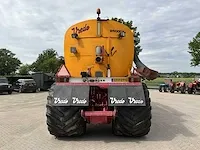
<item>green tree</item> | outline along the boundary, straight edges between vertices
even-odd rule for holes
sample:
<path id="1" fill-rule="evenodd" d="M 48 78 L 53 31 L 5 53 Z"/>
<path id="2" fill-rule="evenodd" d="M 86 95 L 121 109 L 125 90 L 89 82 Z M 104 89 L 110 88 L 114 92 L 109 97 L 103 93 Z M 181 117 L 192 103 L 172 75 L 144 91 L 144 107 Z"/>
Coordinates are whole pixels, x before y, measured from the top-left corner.
<path id="1" fill-rule="evenodd" d="M 12 53 L 10 50 L 3 48 L 1 49 L 0 50 L 0 75 L 9 75 L 13 73 L 15 73 L 15 72 L 19 67 L 21 63 L 21 61 L 17 58 L 14 56 L 17 54 Z"/>
<path id="2" fill-rule="evenodd" d="M 32 70 L 36 72 L 43 72 L 56 73 L 58 69 L 63 62 L 63 60 L 64 60 L 62 56 L 58 56 L 57 52 L 55 51 L 57 50 L 55 50 L 51 48 L 52 49 L 48 49 L 44 50 L 41 54 L 40 53 L 37 59 L 31 66 L 33 68 Z"/>
<path id="3" fill-rule="evenodd" d="M 21 75 L 25 75 L 29 74 L 29 71 L 31 71 L 31 65 L 27 64 L 23 64 L 23 65 L 19 67 L 19 74 Z"/>
<path id="4" fill-rule="evenodd" d="M 58 63 L 60 67 L 62 65 L 60 64 L 65 64 L 64 57 L 63 56 L 59 56 L 58 59 Z"/>
<path id="5" fill-rule="evenodd" d="M 191 55 L 192 56 L 191 63 L 190 62 L 191 66 L 196 66 L 200 65 L 200 31 L 193 39 L 193 40 L 188 43 L 190 51 L 188 51 Z"/>
<path id="6" fill-rule="evenodd" d="M 125 21 L 121 18 L 113 18 L 111 19 L 119 22 L 127 26 L 132 30 L 134 31 L 134 47 L 136 54 L 138 54 L 139 56 L 139 54 L 142 50 L 141 46 L 139 45 L 140 41 L 140 34 L 141 33 L 137 32 L 137 27 L 134 27 L 133 25 L 133 21 Z"/>

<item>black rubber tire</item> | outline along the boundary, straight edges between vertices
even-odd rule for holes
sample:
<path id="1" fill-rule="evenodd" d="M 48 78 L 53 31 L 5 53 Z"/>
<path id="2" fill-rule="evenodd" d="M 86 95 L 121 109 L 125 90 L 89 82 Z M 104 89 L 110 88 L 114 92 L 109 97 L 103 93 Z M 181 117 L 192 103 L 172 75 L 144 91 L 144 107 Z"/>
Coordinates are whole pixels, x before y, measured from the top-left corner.
<path id="1" fill-rule="evenodd" d="M 187 87 L 189 88 L 187 90 L 188 94 L 193 94 L 192 88 Z"/>
<path id="2" fill-rule="evenodd" d="M 159 86 L 159 92 L 162 92 L 162 86 Z"/>
<path id="3" fill-rule="evenodd" d="M 9 93 L 7 94 L 12 94 L 12 90 L 11 90 L 7 92 Z"/>
<path id="4" fill-rule="evenodd" d="M 165 87 L 164 85 L 164 92 L 168 92 L 167 89 L 166 85 Z"/>
<path id="5" fill-rule="evenodd" d="M 149 133 L 151 125 L 151 117 L 152 119 L 151 110 L 151 104 L 150 106 L 151 101 L 149 97 L 149 92 L 147 88 L 146 84 L 143 83 L 144 92 L 146 100 L 146 106 L 130 107 L 117 107 L 116 114 L 115 118 L 112 123 L 112 131 L 114 135 L 118 136 L 122 136 L 141 137 L 146 135 Z"/>
<path id="6" fill-rule="evenodd" d="M 46 113 L 48 130 L 50 134 L 55 136 L 58 137 L 63 137 L 76 136 L 80 136 L 86 133 L 86 123 L 81 115 L 81 109 L 78 107 L 66 107 L 52 106 L 51 104 L 47 103 L 46 108 L 47 108 L 47 112 Z"/>
<path id="7" fill-rule="evenodd" d="M 170 93 L 174 93 L 175 91 L 174 87 L 172 86 L 170 86 L 169 89 L 170 89 Z"/>
<path id="8" fill-rule="evenodd" d="M 181 93 L 184 94 L 185 94 L 186 88 L 185 86 L 181 86 L 180 89 Z"/>

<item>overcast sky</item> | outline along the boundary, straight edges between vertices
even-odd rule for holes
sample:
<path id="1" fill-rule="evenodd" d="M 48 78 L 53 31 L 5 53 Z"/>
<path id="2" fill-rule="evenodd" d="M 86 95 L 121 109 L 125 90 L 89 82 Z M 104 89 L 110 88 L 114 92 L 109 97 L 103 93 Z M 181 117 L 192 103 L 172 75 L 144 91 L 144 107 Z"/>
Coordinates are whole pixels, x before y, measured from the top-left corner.
<path id="1" fill-rule="evenodd" d="M 190 66 L 190 56 L 188 53 L 188 43 L 200 30 L 200 0 L 156 0 L 152 1 L 140 0 L 117 0 L 87 0 L 87 3 L 82 0 L 34 0 L 1 0 L 0 5 L 0 47 L 9 49 L 16 54 L 19 59 L 24 63 L 32 63 L 43 50 L 49 48 L 53 48 L 58 51 L 59 55 L 63 55 L 63 39 L 65 31 L 73 24 L 86 19 L 96 18 L 96 8 L 101 7 L 101 18 L 116 17 L 120 17 L 126 20 L 133 20 L 135 26 L 137 26 L 141 36 L 141 45 L 143 49 L 142 53 L 140 55 L 141 60 L 148 66 L 161 72 L 182 71 L 187 71 L 200 72 L 200 67 L 196 68 Z"/>

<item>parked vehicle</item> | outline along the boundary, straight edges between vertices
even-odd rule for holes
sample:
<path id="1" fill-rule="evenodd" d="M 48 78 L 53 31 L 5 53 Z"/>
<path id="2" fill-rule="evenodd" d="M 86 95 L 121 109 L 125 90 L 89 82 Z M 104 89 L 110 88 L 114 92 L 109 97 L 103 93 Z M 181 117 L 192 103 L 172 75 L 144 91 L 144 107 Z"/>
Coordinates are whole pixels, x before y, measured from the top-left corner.
<path id="1" fill-rule="evenodd" d="M 8 94 L 12 94 L 12 84 L 9 84 L 8 79 L 4 77 L 1 77 L 0 80 L 0 93 L 7 92 Z"/>
<path id="2" fill-rule="evenodd" d="M 13 85 L 17 83 L 15 82 L 19 79 L 33 79 L 36 83 L 38 92 L 39 91 L 47 91 L 55 81 L 55 74 L 53 73 L 49 73 L 37 72 L 33 72 L 35 73 L 31 73 L 30 75 L 21 75 L 7 76 L 8 79 L 10 83 L 14 84 Z"/>
<path id="3" fill-rule="evenodd" d="M 193 94 L 194 93 L 195 95 L 196 92 L 200 92 L 200 77 L 195 77 L 193 82 L 192 82 L 188 84 L 188 89 L 187 87 L 188 94 Z"/>
<path id="4" fill-rule="evenodd" d="M 36 73 L 32 73 L 31 75 L 32 77 L 35 81 L 37 85 L 37 88 L 40 90 L 44 91 L 48 90 L 55 81 L 54 76 L 54 74 L 50 73 L 34 72 Z"/>
<path id="5" fill-rule="evenodd" d="M 164 83 L 163 83 L 159 85 L 159 91 L 162 92 L 162 91 L 166 92 L 170 91 L 168 92 L 174 93 L 175 91 L 180 92 L 183 94 L 186 92 L 186 83 L 181 81 L 177 82 L 173 82 L 171 78 L 166 78 L 165 80 L 164 78 Z"/>
<path id="6" fill-rule="evenodd" d="M 27 91 L 32 92 L 36 92 L 37 90 L 37 86 L 35 81 L 33 80 L 35 79 L 18 79 L 13 86 L 14 91 L 18 91 L 20 93 L 25 92 L 29 92 Z"/>
<path id="7" fill-rule="evenodd" d="M 182 81 L 178 82 L 174 82 L 174 84 L 171 84 L 173 85 L 169 87 L 171 93 L 174 93 L 176 91 L 177 92 L 181 92 L 183 94 L 187 93 L 186 92 L 186 83 Z"/>
<path id="8" fill-rule="evenodd" d="M 165 81 L 163 83 L 159 85 L 159 90 L 160 92 L 165 91 L 163 92 L 168 92 L 170 84 L 172 84 L 172 79 L 167 78 L 163 80 Z"/>

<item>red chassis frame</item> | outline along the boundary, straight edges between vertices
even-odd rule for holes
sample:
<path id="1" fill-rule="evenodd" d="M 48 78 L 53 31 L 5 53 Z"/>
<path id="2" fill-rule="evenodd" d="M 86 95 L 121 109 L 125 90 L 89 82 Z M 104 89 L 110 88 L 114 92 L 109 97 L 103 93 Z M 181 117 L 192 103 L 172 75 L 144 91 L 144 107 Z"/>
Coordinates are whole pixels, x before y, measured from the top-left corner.
<path id="1" fill-rule="evenodd" d="M 117 85 L 122 86 L 120 85 L 129 86 L 135 86 L 142 85 L 140 76 L 136 74 L 132 74 L 130 79 L 129 77 L 129 82 L 105 82 L 101 83 L 89 82 L 69 82 L 70 75 L 69 72 L 65 66 L 63 65 L 60 69 L 56 75 L 56 85 L 64 85 L 69 86 L 74 85 L 78 86 L 85 85 L 89 85 L 90 87 L 89 100 L 89 105 L 88 107 L 84 107 L 81 112 L 82 115 L 88 123 L 93 124 L 107 124 L 111 123 L 116 112 L 114 108 L 115 107 L 109 107 L 108 104 L 108 87 L 111 85 Z"/>

